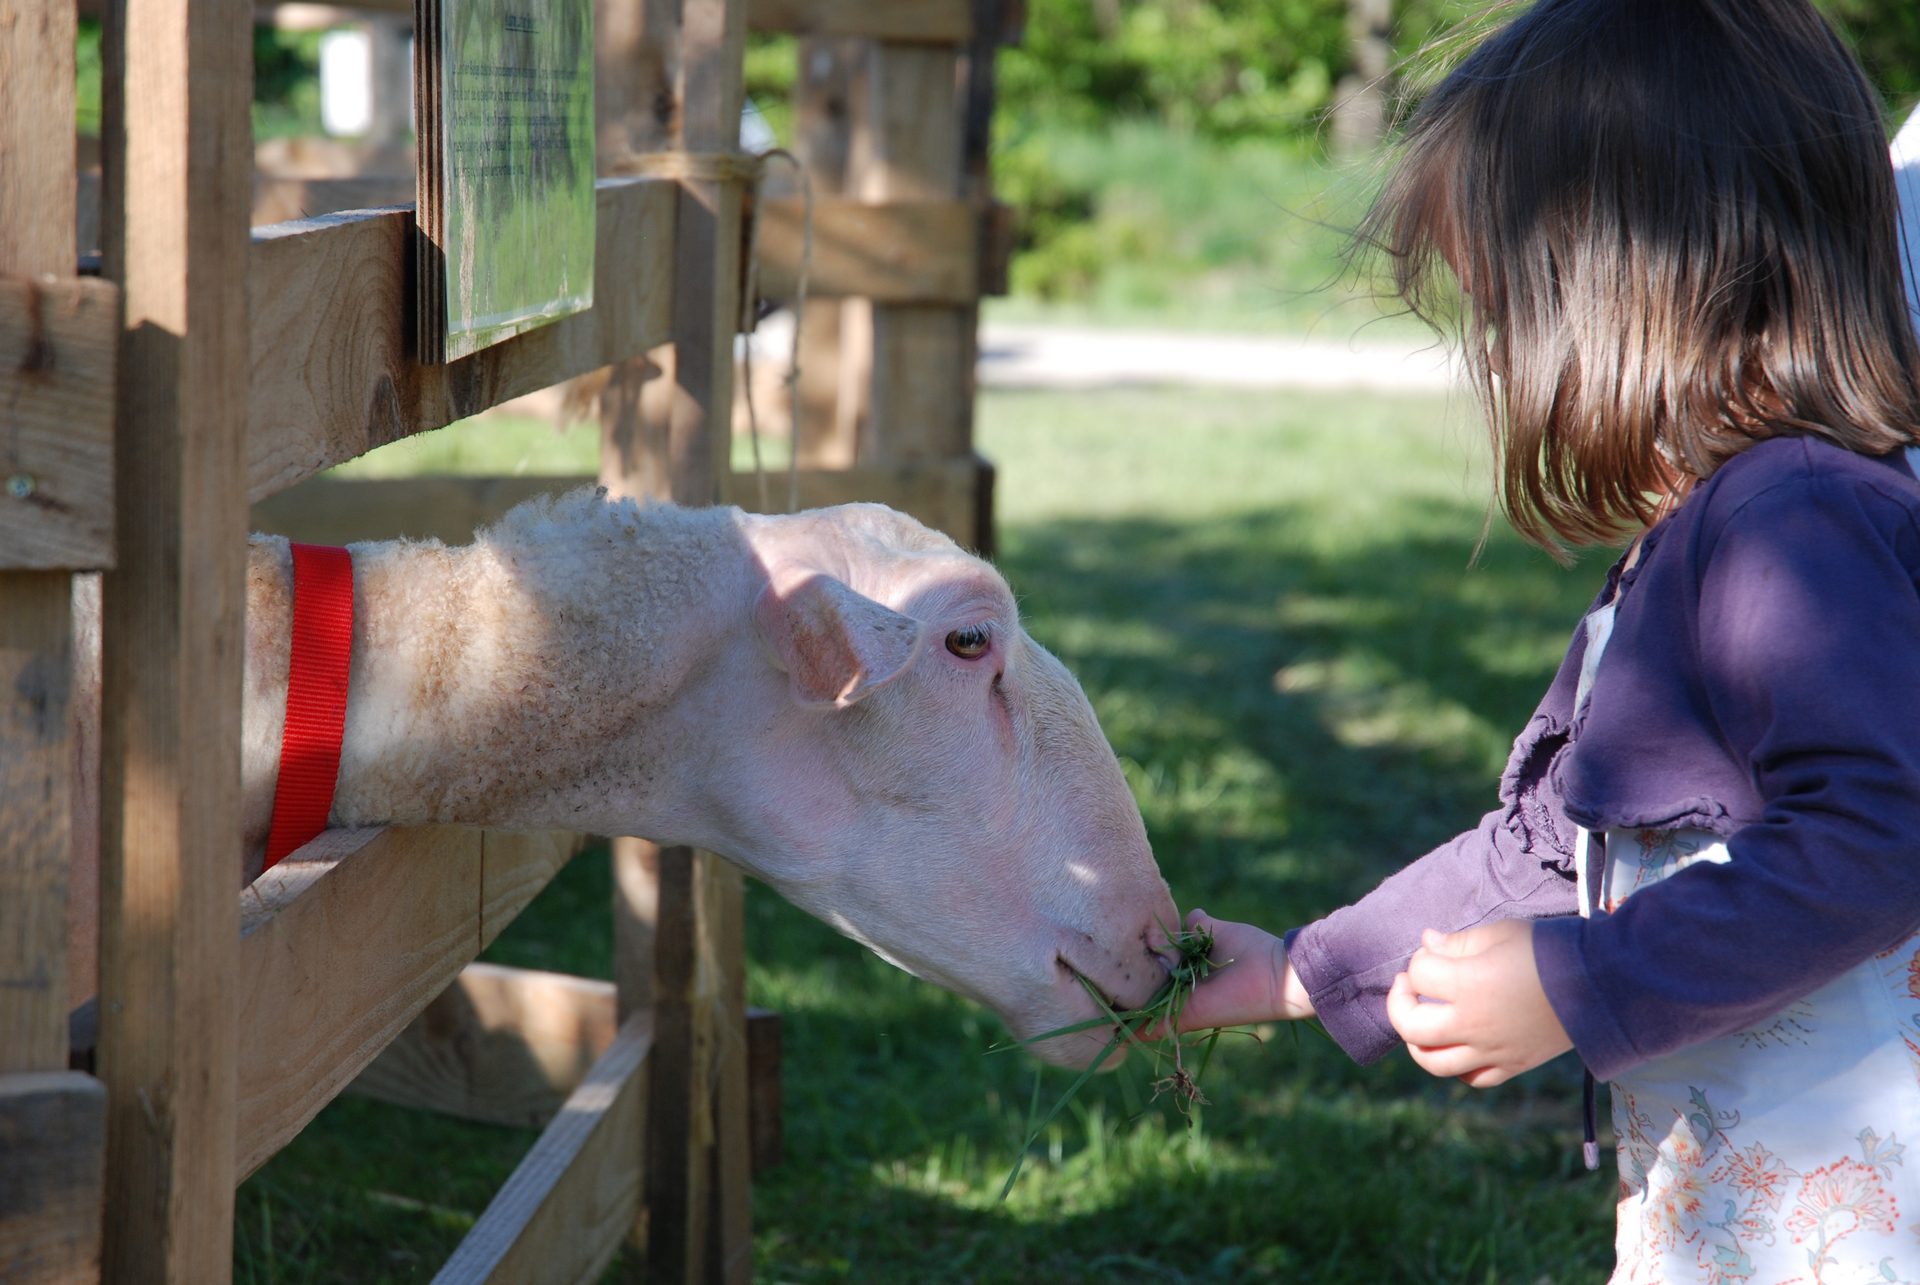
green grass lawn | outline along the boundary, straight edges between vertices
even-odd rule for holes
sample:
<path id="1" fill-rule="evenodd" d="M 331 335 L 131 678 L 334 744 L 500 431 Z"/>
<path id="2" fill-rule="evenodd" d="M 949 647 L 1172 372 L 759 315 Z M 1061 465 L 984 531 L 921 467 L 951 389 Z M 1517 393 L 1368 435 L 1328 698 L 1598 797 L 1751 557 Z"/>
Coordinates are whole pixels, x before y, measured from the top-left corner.
<path id="1" fill-rule="evenodd" d="M 1569 574 L 1498 529 L 1474 563 L 1485 515 L 1477 425 L 1467 407 L 1426 399 L 1166 391 L 1147 394 L 983 394 L 980 445 L 998 463 L 1002 559 L 1031 631 L 1079 673 L 1132 783 L 1177 902 L 1281 928 L 1340 906 L 1489 807 L 1509 737 L 1529 712 L 1599 574 L 1597 560 Z M 1423 1076 L 1402 1055 L 1363 1069 L 1305 1030 L 1223 1043 L 1202 1085 L 1214 1102 L 1191 1130 L 1156 1106 L 1125 1072 L 1095 1082 L 1049 1129 L 1008 1201 L 996 1199 L 1023 1133 L 1037 1073 L 1030 1062 L 985 1052 L 1003 1033 L 992 1017 L 884 964 L 755 886 L 747 902 L 751 1000 L 785 1016 L 787 1161 L 755 1189 L 756 1262 L 763 1281 L 1038 1281 L 1582 1282 L 1602 1279 L 1610 1259 L 1612 1178 L 1579 1170 L 1578 1070 L 1566 1059 L 1500 1090 L 1477 1093 Z M 241 1190 L 236 1279 L 263 1282 L 426 1280 L 532 1136 L 344 1100 Z M 606 975 L 609 951 L 607 863 L 590 853 L 573 864 L 489 953 L 502 962 Z M 480 468 L 578 450 L 558 471 L 589 467 L 594 443 L 584 434 L 504 441 Z M 1042 1095 L 1066 1088 L 1066 1073 L 1048 1072 Z"/>

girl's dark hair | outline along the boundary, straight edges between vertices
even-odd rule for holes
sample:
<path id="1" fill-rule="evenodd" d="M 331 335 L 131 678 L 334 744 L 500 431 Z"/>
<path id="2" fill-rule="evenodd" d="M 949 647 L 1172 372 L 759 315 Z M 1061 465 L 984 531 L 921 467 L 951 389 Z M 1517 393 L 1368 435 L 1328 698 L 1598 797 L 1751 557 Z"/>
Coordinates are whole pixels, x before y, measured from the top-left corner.
<path id="1" fill-rule="evenodd" d="M 1920 357 L 1902 288 L 1894 181 L 1877 100 L 1848 49 L 1806 0 L 1539 0 L 1474 50 L 1418 107 L 1401 156 L 1359 235 L 1391 256 L 1395 285 L 1417 314 L 1457 333 L 1492 433 L 1499 502 L 1520 534 L 1551 551 L 1618 539 L 1753 442 L 1782 434 L 1816 434 L 1857 452 L 1881 455 L 1915 440 L 1920 420 Z M 1455 297 L 1435 260 L 1450 265 L 1461 289 Z"/>

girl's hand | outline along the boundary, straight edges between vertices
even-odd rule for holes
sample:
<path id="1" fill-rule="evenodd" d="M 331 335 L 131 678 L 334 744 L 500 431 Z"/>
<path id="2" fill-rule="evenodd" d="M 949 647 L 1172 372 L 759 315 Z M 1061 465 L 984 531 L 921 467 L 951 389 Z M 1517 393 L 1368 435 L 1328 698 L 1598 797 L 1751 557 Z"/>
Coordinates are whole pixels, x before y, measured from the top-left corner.
<path id="1" fill-rule="evenodd" d="M 1183 1031 L 1314 1016 L 1313 1002 L 1291 968 L 1282 940 L 1252 925 L 1213 919 L 1197 908 L 1186 917 L 1187 929 L 1207 928 L 1215 935 L 1211 958 L 1225 964 L 1195 989 L 1180 1015 L 1179 1027 Z"/>
<path id="2" fill-rule="evenodd" d="M 1435 1076 L 1457 1077 L 1474 1088 L 1493 1086 L 1542 1064 L 1573 1047 L 1541 987 L 1533 952 L 1531 923 L 1507 919 L 1448 934 L 1427 929 L 1406 970 L 1395 978 L 1387 997 L 1387 1016 L 1417 1064 Z"/>

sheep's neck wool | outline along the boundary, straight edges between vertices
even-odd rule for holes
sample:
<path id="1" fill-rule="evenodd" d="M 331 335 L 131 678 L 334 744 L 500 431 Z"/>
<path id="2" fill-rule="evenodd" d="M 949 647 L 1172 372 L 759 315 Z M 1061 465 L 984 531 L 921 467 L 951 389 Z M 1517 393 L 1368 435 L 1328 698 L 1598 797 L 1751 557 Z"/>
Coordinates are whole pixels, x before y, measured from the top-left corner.
<path id="1" fill-rule="evenodd" d="M 336 788 L 347 704 L 353 619 L 353 570 L 351 554 L 344 548 L 294 543 L 291 647 L 285 728 L 265 863 L 268 869 L 326 828 Z"/>

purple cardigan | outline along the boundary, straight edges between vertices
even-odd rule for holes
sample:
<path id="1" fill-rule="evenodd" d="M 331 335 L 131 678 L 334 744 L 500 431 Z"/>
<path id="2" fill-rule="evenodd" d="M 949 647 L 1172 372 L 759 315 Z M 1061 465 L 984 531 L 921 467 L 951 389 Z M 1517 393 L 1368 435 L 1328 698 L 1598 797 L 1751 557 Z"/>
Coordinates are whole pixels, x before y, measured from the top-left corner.
<path id="1" fill-rule="evenodd" d="M 1404 868 L 1359 902 L 1287 935 L 1291 959 L 1330 1034 L 1358 1061 L 1374 1061 L 1398 1042 L 1385 1016 L 1385 992 L 1428 926 L 1450 931 L 1501 918 L 1534 919 L 1533 943 L 1547 997 L 1595 1077 L 1612 1080 L 1648 1059 L 1754 1023 L 1911 934 L 1920 920 L 1920 493 L 1901 456 L 1867 458 L 1807 437 L 1759 443 L 1728 463 L 1647 536 L 1634 570 L 1614 568 L 1596 605 L 1618 589 L 1616 621 L 1586 709 L 1572 702 L 1585 644 L 1582 628 L 1513 750 L 1496 807 L 1477 826 Z M 1614 914 L 1578 919 L 1572 857 L 1575 828 L 1698 827 L 1725 837 L 1732 861 L 1696 864 L 1631 896 Z"/>

